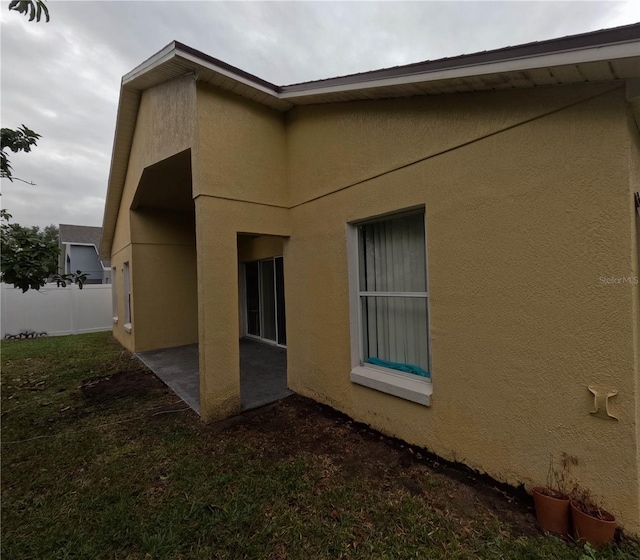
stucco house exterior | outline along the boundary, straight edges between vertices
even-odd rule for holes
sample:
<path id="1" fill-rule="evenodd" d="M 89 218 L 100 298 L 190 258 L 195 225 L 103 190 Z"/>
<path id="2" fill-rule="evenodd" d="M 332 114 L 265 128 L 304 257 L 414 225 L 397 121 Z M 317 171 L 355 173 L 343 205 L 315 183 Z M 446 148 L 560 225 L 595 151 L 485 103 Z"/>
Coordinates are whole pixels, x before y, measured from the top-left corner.
<path id="1" fill-rule="evenodd" d="M 110 262 L 99 258 L 99 250 L 102 233 L 102 228 L 98 227 L 66 224 L 59 224 L 59 257 L 58 270 L 64 274 L 73 273 L 79 270 L 87 275 L 86 284 L 110 284 L 111 269 Z"/>
<path id="2" fill-rule="evenodd" d="M 123 77 L 103 227 L 101 258 L 110 258 L 114 271 L 114 336 L 133 352 L 199 343 L 200 413 L 205 422 L 234 415 L 240 408 L 239 337 L 250 334 L 287 347 L 287 378 L 289 389 L 328 405 L 378 429 L 513 485 L 545 484 L 550 455 L 570 454 L 579 460 L 573 474 L 612 510 L 627 530 L 640 531 L 640 367 L 639 216 L 633 197 L 640 189 L 640 24 L 548 41 L 294 85 L 279 87 L 179 43 L 172 43 Z"/>

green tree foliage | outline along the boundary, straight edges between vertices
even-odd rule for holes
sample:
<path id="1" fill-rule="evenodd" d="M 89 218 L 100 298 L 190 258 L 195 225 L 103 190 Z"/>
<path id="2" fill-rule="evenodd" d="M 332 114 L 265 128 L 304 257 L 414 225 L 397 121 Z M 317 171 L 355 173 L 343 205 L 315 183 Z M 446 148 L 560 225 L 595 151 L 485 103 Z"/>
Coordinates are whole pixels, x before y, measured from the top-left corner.
<path id="1" fill-rule="evenodd" d="M 25 292 L 30 289 L 38 290 L 51 278 L 57 273 L 59 249 L 58 244 L 58 229 L 55 225 L 48 226 L 42 230 L 37 226 L 25 227 L 5 220 L 0 227 L 0 248 L 2 256 L 0 267 L 2 281 L 11 284 Z"/>
<path id="2" fill-rule="evenodd" d="M 21 289 L 24 293 L 30 289 L 38 290 L 48 282 L 56 282 L 58 286 L 65 287 L 69 284 L 76 284 L 82 289 L 88 275 L 78 270 L 74 273 L 60 274 L 58 268 L 59 244 L 59 228 L 53 224 L 41 229 L 37 226 L 25 227 L 15 223 L 9 223 L 10 215 L 3 211 L 4 222 L 0 225 L 0 249 L 2 257 L 0 264 L 0 275 L 2 281 Z"/>
<path id="3" fill-rule="evenodd" d="M 15 130 L 7 128 L 2 128 L 0 132 L 0 142 L 1 146 L 0 159 L 0 178 L 7 178 L 13 182 L 12 172 L 12 168 L 7 154 L 5 150 L 10 150 L 15 153 L 21 151 L 30 152 L 32 146 L 35 146 L 40 135 L 31 130 L 24 125 L 20 125 L 22 126 Z"/>
<path id="4" fill-rule="evenodd" d="M 81 289 L 88 276 L 80 271 L 69 274 L 58 274 L 58 261 L 59 251 L 58 242 L 59 234 L 57 226 L 51 225 L 41 230 L 38 226 L 27 227 L 9 223 L 11 216 L 5 209 L 0 209 L 0 249 L 2 257 L 0 264 L 0 279 L 21 289 L 24 293 L 30 289 L 38 290 L 51 280 L 64 287 L 69 283 L 77 283 Z M 30 153 L 32 146 L 36 145 L 40 135 L 22 124 L 18 129 L 2 128 L 0 132 L 0 178 L 14 179 L 7 149 L 14 153 L 22 151 Z M 43 0 L 11 0 L 8 8 L 26 16 L 32 21 L 40 22 L 43 15 L 47 23 L 50 19 L 49 12 Z"/>
<path id="5" fill-rule="evenodd" d="M 43 14 L 47 23 L 50 19 L 48 9 L 43 0 L 12 0 L 9 5 L 9 10 L 14 10 L 29 17 L 29 21 L 33 21 L 34 19 L 39 22 Z"/>

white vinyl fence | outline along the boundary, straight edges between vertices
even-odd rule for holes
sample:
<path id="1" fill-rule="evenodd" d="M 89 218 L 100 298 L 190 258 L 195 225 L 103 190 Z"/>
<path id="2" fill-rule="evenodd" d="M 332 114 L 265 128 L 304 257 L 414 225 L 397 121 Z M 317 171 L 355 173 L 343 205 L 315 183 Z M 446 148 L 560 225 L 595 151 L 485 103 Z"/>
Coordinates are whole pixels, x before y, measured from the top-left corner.
<path id="1" fill-rule="evenodd" d="M 2 282 L 0 286 L 1 296 L 1 336 L 16 335 L 26 332 L 44 333 L 48 336 L 88 333 L 112 329 L 112 305 L 111 284 L 86 285 L 81 289 L 74 285 L 61 288 L 49 283 L 38 291 L 30 290 L 25 293 Z"/>

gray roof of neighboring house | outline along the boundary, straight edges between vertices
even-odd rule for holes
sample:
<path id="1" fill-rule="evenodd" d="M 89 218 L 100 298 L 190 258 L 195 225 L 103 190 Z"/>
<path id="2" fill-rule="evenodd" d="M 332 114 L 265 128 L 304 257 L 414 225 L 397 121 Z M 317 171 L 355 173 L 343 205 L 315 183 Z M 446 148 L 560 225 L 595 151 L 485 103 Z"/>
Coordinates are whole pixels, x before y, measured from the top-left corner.
<path id="1" fill-rule="evenodd" d="M 59 224 L 59 233 L 60 243 L 92 244 L 99 250 L 102 234 L 102 228 L 100 227 L 65 224 Z M 106 267 L 110 267 L 110 260 L 101 260 L 102 264 Z"/>
<path id="2" fill-rule="evenodd" d="M 59 224 L 59 232 L 61 244 L 62 243 L 92 244 L 99 248 L 102 235 L 102 228 L 100 227 L 85 226 L 65 224 Z"/>

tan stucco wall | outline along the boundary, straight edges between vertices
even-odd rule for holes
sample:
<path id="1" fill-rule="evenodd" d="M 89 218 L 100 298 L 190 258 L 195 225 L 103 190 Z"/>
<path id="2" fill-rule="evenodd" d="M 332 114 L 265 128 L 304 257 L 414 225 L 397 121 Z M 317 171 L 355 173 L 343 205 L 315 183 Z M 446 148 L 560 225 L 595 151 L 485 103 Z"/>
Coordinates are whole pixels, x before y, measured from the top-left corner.
<path id="1" fill-rule="evenodd" d="M 132 240 L 132 259 L 136 266 L 135 289 L 136 314 L 134 315 L 135 347 L 139 351 L 196 343 L 198 339 L 198 322 L 197 275 L 194 214 L 157 210 L 131 212 Z"/>
<path id="2" fill-rule="evenodd" d="M 194 196 L 207 195 L 258 202 L 282 206 L 287 204 L 286 177 L 286 142 L 283 114 L 259 104 L 207 85 L 197 84 L 197 121 L 198 147 L 194 160 L 198 160 L 194 167 Z"/>
<path id="3" fill-rule="evenodd" d="M 291 205 L 337 190 L 422 158 L 433 156 L 556 110 L 611 88 L 610 84 L 586 87 L 540 88 L 516 91 L 510 90 L 463 94 L 429 96 L 296 107 L 287 114 L 288 173 Z"/>
<path id="4" fill-rule="evenodd" d="M 634 277 L 639 279 L 634 293 L 635 299 L 634 305 L 636 320 L 634 326 L 634 337 L 636 341 L 635 352 L 636 374 L 635 378 L 636 390 L 636 451 L 637 455 L 636 464 L 638 471 L 638 478 L 640 482 L 640 210 L 633 209 L 631 221 L 635 221 L 635 232 L 632 232 L 632 243 L 635 247 Z M 630 155 L 629 162 L 630 194 L 640 193 L 640 129 L 640 120 L 636 120 L 630 111 L 628 117 L 629 147 Z M 638 489 L 638 500 L 640 504 L 640 483 Z"/>
<path id="5" fill-rule="evenodd" d="M 124 346 L 133 351 L 161 347 L 166 344 L 170 329 L 183 328 L 190 320 L 186 318 L 174 318 L 173 322 L 166 321 L 167 331 L 157 328 L 142 331 L 137 337 L 136 302 L 139 311 L 138 316 L 145 324 L 148 306 L 141 299 L 160 301 L 166 298 L 169 282 L 177 282 L 183 275 L 182 269 L 175 273 L 168 271 L 168 265 L 155 266 L 163 259 L 159 256 L 171 254 L 195 275 L 193 224 L 191 228 L 191 248 L 185 251 L 191 254 L 191 261 L 176 252 L 172 245 L 176 244 L 176 228 L 168 222 L 154 224 L 153 220 L 137 220 L 130 210 L 140 179 L 145 168 L 192 147 L 194 143 L 195 129 L 196 86 L 193 76 L 185 77 L 159 85 L 144 92 L 140 103 L 122 198 L 114 235 L 111 260 L 120 264 L 118 270 L 120 281 L 122 274 L 122 263 L 130 260 L 132 296 L 132 332 L 128 334 L 124 329 L 124 322 L 120 321 L 114 327 L 114 335 Z M 181 315 L 191 313 L 190 329 L 184 329 L 185 337 L 175 337 L 176 341 L 188 340 L 194 342 L 193 332 L 197 330 L 194 304 L 187 305 Z M 132 251 L 132 243 L 164 243 L 165 248 L 138 247 Z M 177 302 L 165 308 L 165 315 L 182 308 Z M 185 291 L 193 293 L 191 300 L 195 302 L 195 287 L 185 287 Z M 136 266 L 134 259 L 139 256 L 146 266 Z M 124 309 L 123 293 L 120 289 L 119 304 Z M 145 290 L 144 295 L 139 297 L 143 292 L 137 289 L 136 280 Z M 173 288 L 175 296 L 181 288 L 177 283 Z M 154 263 L 154 268 L 149 270 L 145 263 Z"/>
<path id="6" fill-rule="evenodd" d="M 197 86 L 197 129 L 192 161 L 196 219 L 198 334 L 200 349 L 202 418 L 213 421 L 240 410 L 238 285 L 239 233 L 283 236 L 288 334 L 288 381 L 291 389 L 326 403 L 382 431 L 427 448 L 511 484 L 544 484 L 550 454 L 570 453 L 580 461 L 575 474 L 631 530 L 640 530 L 638 363 L 638 287 L 630 284 L 604 285 L 600 278 L 634 276 L 638 273 L 635 219 L 630 206 L 630 169 L 634 138 L 630 133 L 624 90 L 610 84 L 543 88 L 298 107 L 284 115 L 208 86 Z M 426 207 L 430 302 L 430 327 L 434 392 L 430 408 L 350 383 L 351 351 L 346 223 L 418 205 Z M 610 406 L 618 422 L 593 417 L 589 384 L 607 385 L 619 391 Z M 134 248 L 133 279 L 138 283 L 138 264 L 157 266 L 170 254 Z M 140 163 L 129 168 L 135 188 Z M 157 134 L 147 123 L 143 134 Z"/>
<path id="7" fill-rule="evenodd" d="M 127 174 L 112 246 L 112 255 L 130 242 L 129 210 L 144 168 L 185 150 L 194 144 L 196 95 L 195 80 L 191 75 L 159 85 L 145 91 L 141 99 L 129 161 Z"/>
<path id="8" fill-rule="evenodd" d="M 245 99 L 207 85 L 197 84 L 197 132 L 198 142 L 193 159 L 193 190 L 195 198 L 198 266 L 199 335 L 201 415 L 204 420 L 219 419 L 240 411 L 240 399 L 238 334 L 240 330 L 239 306 L 238 233 L 285 236 L 289 235 L 289 214 L 287 209 L 285 120 L 281 113 Z"/>
<path id="9" fill-rule="evenodd" d="M 239 350 L 238 337 L 240 326 L 239 320 L 238 259 L 238 233 L 261 233 L 265 235 L 287 237 L 290 231 L 288 210 L 265 205 L 240 202 L 201 196 L 196 199 L 196 215 L 198 270 L 199 334 L 201 416 L 206 421 L 223 418 L 240 410 Z M 283 248 L 286 263 L 286 242 Z"/>
<path id="10" fill-rule="evenodd" d="M 545 483 L 550 453 L 568 452 L 579 459 L 576 475 L 617 514 L 627 528 L 640 528 L 636 410 L 635 286 L 603 286 L 600 277 L 633 275 L 632 216 L 629 210 L 629 141 L 623 92 L 608 85 L 527 90 L 298 107 L 286 116 L 289 211 L 219 199 L 213 186 L 198 185 L 214 195 L 197 199 L 199 287 L 203 417 L 210 420 L 237 410 L 239 393 L 237 345 L 238 320 L 237 231 L 291 236 L 284 247 L 288 337 L 288 376 L 291 389 L 326 403 L 374 427 L 513 484 Z M 346 222 L 425 204 L 428 233 L 432 361 L 434 393 L 429 409 L 349 382 L 351 366 Z M 261 156 L 246 160 L 241 178 L 251 184 L 234 191 L 257 202 L 272 201 L 269 181 L 259 181 Z M 594 418 L 588 384 L 605 384 L 620 391 L 610 405 L 619 422 Z M 422 158 L 424 162 L 354 185 L 358 182 Z M 273 217 L 291 224 L 275 232 Z M 222 139 L 227 134 L 221 124 L 214 134 Z M 220 197 L 233 197 L 235 192 L 228 188 Z M 238 100 L 235 109 L 249 104 Z"/>
<path id="11" fill-rule="evenodd" d="M 112 270 L 112 290 L 115 289 L 117 300 L 117 313 L 118 323 L 113 325 L 113 333 L 115 338 L 126 348 L 130 351 L 135 351 L 135 332 L 126 332 L 124 328 L 125 320 L 125 289 L 123 270 L 125 261 L 131 263 L 131 245 L 129 244 L 119 251 L 111 255 L 111 266 L 116 268 L 115 274 Z M 133 272 L 130 267 L 130 279 Z M 132 300 L 132 314 L 134 304 Z"/>
<path id="12" fill-rule="evenodd" d="M 405 124 L 406 136 L 429 153 L 441 152 L 453 143 L 475 141 L 416 165 L 292 209 L 292 236 L 288 246 L 287 280 L 289 381 L 291 389 L 327 403 L 383 431 L 428 448 L 448 459 L 461 461 L 506 483 L 544 483 L 550 455 L 566 452 L 579 458 L 578 478 L 609 505 L 629 528 L 640 528 L 638 493 L 636 403 L 637 365 L 634 361 L 634 285 L 602 286 L 601 276 L 633 276 L 626 120 L 622 89 L 557 112 L 559 106 L 598 92 L 585 87 L 573 97 L 566 91 L 518 92 L 461 97 L 459 112 L 450 115 L 449 127 Z M 430 409 L 350 383 L 349 307 L 345 223 L 421 204 L 426 206 L 429 264 L 431 340 L 434 393 Z M 356 151 L 342 144 L 345 138 L 368 138 L 373 147 L 359 145 L 363 153 L 370 154 L 372 171 L 402 162 L 402 135 L 364 133 L 357 123 L 374 121 L 377 114 L 384 129 L 390 116 L 375 102 L 344 129 L 346 107 L 336 109 L 342 118 L 332 117 L 330 107 L 295 110 L 291 145 L 305 154 L 302 163 L 291 163 L 292 192 L 316 186 L 305 195 L 312 197 L 360 178 L 368 166 L 352 171 L 338 155 Z M 610 406 L 619 423 L 589 416 L 593 403 L 588 384 L 605 384 L 620 391 Z M 332 152 L 322 157 L 312 155 L 316 141 L 323 152 L 329 144 Z M 539 118 L 515 127 L 517 119 Z M 495 102 L 500 96 L 513 111 Z M 324 183 L 316 182 L 330 168 Z"/>
<path id="13" fill-rule="evenodd" d="M 242 263 L 271 258 L 283 255 L 284 244 L 285 240 L 281 237 L 265 236 L 254 237 L 238 235 L 238 260 Z"/>

